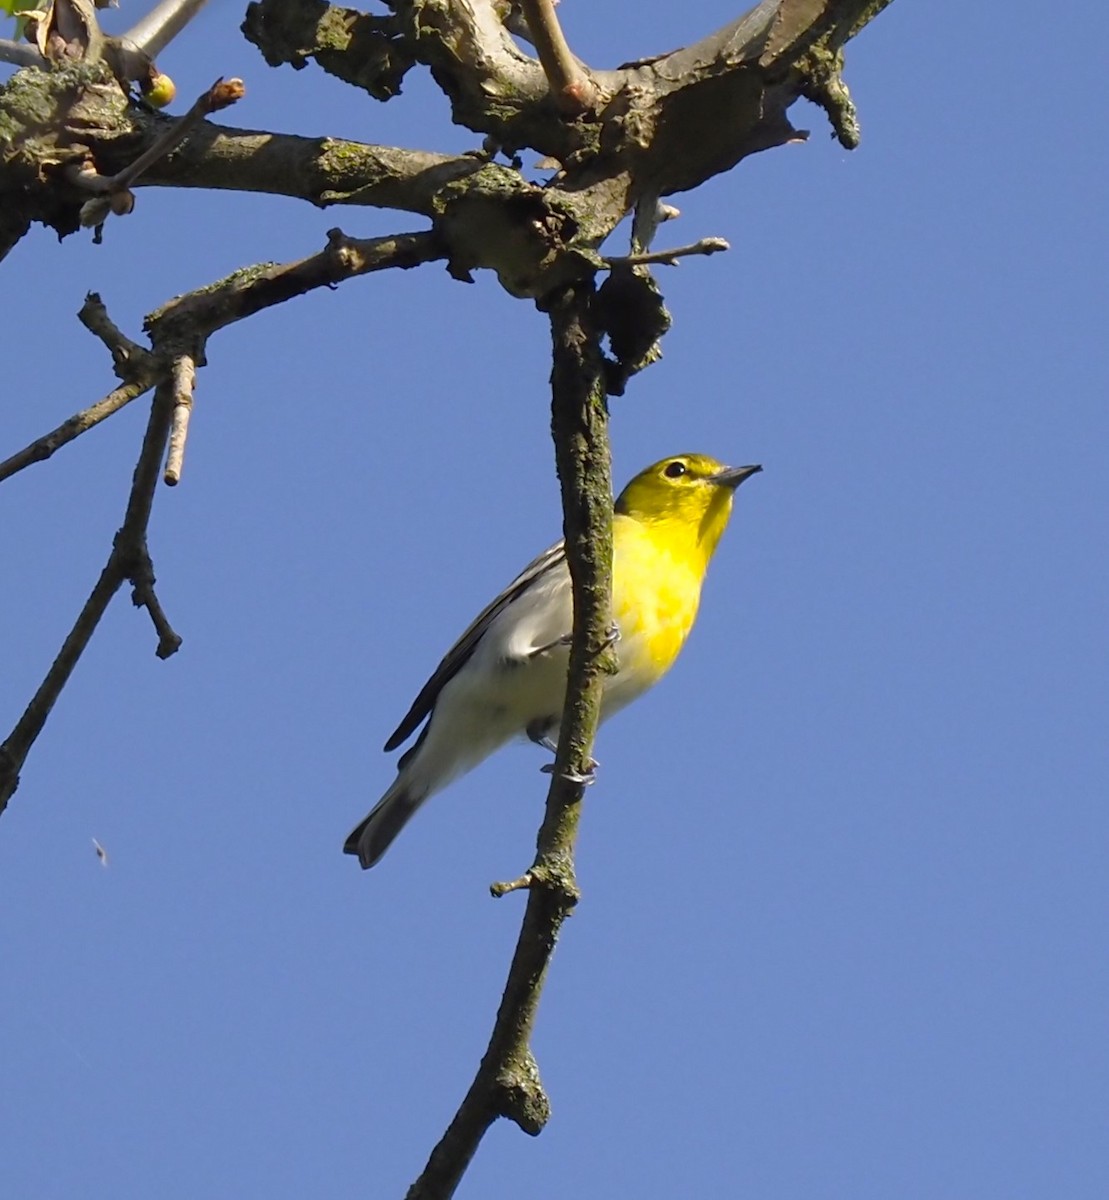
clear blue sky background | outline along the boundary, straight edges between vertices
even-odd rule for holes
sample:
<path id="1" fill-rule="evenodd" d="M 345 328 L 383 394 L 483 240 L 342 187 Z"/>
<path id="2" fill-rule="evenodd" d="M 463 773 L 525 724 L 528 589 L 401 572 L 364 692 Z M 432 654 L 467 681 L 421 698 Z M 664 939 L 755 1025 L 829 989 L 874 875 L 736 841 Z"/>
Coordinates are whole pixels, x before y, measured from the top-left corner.
<path id="1" fill-rule="evenodd" d="M 897 1 L 847 52 L 864 145 L 846 154 L 811 106 L 793 110 L 810 143 L 769 152 L 685 198 L 670 240 L 726 236 L 733 251 L 660 274 L 676 322 L 663 359 L 612 405 L 617 481 L 662 455 L 690 448 L 767 469 L 745 488 L 708 580 L 699 626 L 670 678 L 602 731 L 600 780 L 587 797 L 578 865 L 584 897 L 558 948 L 534 1043 L 555 1115 L 536 1142 L 503 1123 L 490 1134 L 458 1194 L 788 1200 L 1101 1198 L 1109 1193 L 1109 842 L 1106 275 L 1102 6 Z M 393 777 L 380 746 L 443 651 L 481 605 L 560 530 L 548 426 L 546 322 L 484 276 L 468 288 L 433 267 L 364 279 L 284 306 L 214 338 L 199 390 L 182 486 L 159 493 L 150 535 L 162 600 L 186 642 L 176 658 L 158 662 L 148 618 L 118 598 L 33 753 L 0 831 L 3 990 L 0 1191 L 13 1200 L 401 1196 L 456 1107 L 484 1048 L 524 902 L 489 899 L 486 884 L 527 867 L 546 787 L 535 748 L 514 746 L 436 799 L 371 874 L 340 854 L 342 839 Z M 146 190 L 100 246 L 36 229 L 7 260 L 1 458 L 113 387 L 107 355 L 73 318 L 89 288 L 136 338 L 144 311 L 245 264 L 310 255 L 333 224 L 360 236 L 422 227 L 413 217 L 248 196 Z M 16 720 L 101 569 L 120 519 L 145 418 L 141 404 L 0 488 L 0 559 L 5 565 L 0 719 Z M 218 76 L 242 75 L 249 92 L 226 123 L 450 150 L 477 144 L 416 73 L 401 99 L 382 107 L 311 70 L 272 72 L 237 33 L 242 4 L 214 4 L 162 59 L 181 87 L 177 111 Z M 737 13 L 729 4 L 564 2 L 572 45 L 598 67 L 675 47 Z"/>

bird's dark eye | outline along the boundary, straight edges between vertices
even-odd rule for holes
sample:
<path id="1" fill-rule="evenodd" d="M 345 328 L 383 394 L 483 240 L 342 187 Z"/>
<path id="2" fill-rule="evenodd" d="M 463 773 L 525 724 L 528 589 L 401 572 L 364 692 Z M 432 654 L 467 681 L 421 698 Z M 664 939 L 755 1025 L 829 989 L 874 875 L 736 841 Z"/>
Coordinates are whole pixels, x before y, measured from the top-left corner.
<path id="1" fill-rule="evenodd" d="M 664 474 L 670 478 L 677 478 L 687 473 L 687 467 L 682 461 L 672 461 L 664 469 Z"/>

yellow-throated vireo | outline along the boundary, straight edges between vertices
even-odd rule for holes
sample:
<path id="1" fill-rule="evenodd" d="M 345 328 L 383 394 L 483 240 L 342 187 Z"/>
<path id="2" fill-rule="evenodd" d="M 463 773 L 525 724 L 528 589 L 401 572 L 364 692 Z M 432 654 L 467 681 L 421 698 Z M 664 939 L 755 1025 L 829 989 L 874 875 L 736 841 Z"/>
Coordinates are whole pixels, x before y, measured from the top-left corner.
<path id="1" fill-rule="evenodd" d="M 386 752 L 397 748 L 428 718 L 416 742 L 399 760 L 397 777 L 373 810 L 349 835 L 343 850 L 358 857 L 363 868 L 374 865 L 424 801 L 516 736 L 523 735 L 552 751 L 556 746 L 566 687 L 572 617 L 571 582 L 562 541 L 539 556 L 478 616 L 446 654 L 385 746 Z M 615 502 L 613 529 L 613 615 L 616 627 L 617 671 L 603 683 L 602 721 L 653 686 L 673 664 L 695 620 L 704 574 L 730 517 L 735 489 L 762 466 L 728 467 L 705 455 L 681 454 L 660 461 L 634 476 Z"/>

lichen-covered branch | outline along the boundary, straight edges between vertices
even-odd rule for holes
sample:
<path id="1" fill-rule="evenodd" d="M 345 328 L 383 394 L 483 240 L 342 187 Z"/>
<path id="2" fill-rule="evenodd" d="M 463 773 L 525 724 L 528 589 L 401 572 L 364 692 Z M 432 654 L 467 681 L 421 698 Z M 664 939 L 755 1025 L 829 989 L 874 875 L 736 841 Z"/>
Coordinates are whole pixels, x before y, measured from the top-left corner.
<path id="1" fill-rule="evenodd" d="M 499 1117 L 508 1117 L 527 1133 L 538 1134 L 546 1123 L 551 1110 L 529 1042 L 548 965 L 562 925 L 579 898 L 573 861 L 584 783 L 589 773 L 611 638 L 612 498 L 604 372 L 599 333 L 592 320 L 593 283 L 585 282 L 562 289 L 548 301 L 553 339 L 552 428 L 563 501 L 564 531 L 574 593 L 574 624 L 567 695 L 558 748 L 534 862 L 518 884 L 528 889 L 525 915 L 487 1051 L 460 1108 L 408 1194 L 408 1200 L 444 1200 L 452 1195 L 488 1127 Z"/>
<path id="2" fill-rule="evenodd" d="M 223 280 L 174 299 L 147 316 L 145 326 L 155 346 L 168 343 L 202 345 L 212 333 L 267 308 L 320 287 L 328 287 L 365 274 L 391 268 L 405 269 L 446 257 L 446 252 L 433 233 L 421 232 L 364 239 L 348 238 L 340 229 L 329 230 L 327 247 L 313 256 L 288 264 L 262 264 L 240 270 Z"/>
<path id="3" fill-rule="evenodd" d="M 589 101 L 573 119 L 553 100 L 544 66 L 519 46 L 504 24 L 513 10 L 490 1 L 397 0 L 379 33 L 394 50 L 426 65 L 451 100 L 455 120 L 487 138 L 484 150 L 460 156 L 199 125 L 176 153 L 145 168 L 146 184 L 265 192 L 302 198 L 314 204 L 372 205 L 422 213 L 436 222 L 461 273 L 474 267 L 494 268 L 512 294 L 540 298 L 598 265 L 569 261 L 592 252 L 630 210 L 702 183 L 754 153 L 803 138 L 786 115 L 796 98 L 805 95 L 823 106 L 844 146 L 857 144 L 859 124 L 842 76 L 842 46 L 889 0 L 765 0 L 728 26 L 679 50 L 611 71 L 584 71 L 556 39 L 540 37 L 555 83 L 589 84 Z M 42 221 L 64 235 L 80 226 L 83 182 L 123 178 L 166 138 L 167 118 L 129 106 L 113 73 L 93 62 L 51 73 L 24 71 L 0 92 L 0 130 L 19 151 L 0 168 L 0 249 L 20 237 L 31 221 Z M 363 69 L 351 10 L 307 0 L 263 1 L 252 8 L 252 34 L 270 57 L 328 54 L 329 69 Z M 543 188 L 529 182 L 515 167 L 492 165 L 489 154 L 526 147 L 550 157 L 562 167 Z M 505 264 L 506 247 L 539 239 L 523 272 Z"/>
<path id="4" fill-rule="evenodd" d="M 399 34 L 399 24 L 393 16 L 380 17 L 338 5 L 291 3 L 286 0 L 262 0 L 247 5 L 242 31 L 246 39 L 257 46 L 270 66 L 291 65 L 299 70 L 312 59 L 326 72 L 382 101 L 399 94 L 404 75 L 415 61 Z"/>

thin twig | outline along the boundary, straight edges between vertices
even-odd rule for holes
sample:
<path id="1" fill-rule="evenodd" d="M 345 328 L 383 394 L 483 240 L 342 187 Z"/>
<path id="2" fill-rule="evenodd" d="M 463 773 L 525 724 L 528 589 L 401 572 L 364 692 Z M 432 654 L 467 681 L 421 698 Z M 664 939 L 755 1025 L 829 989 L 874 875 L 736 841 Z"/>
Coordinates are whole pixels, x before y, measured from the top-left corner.
<path id="1" fill-rule="evenodd" d="M 147 365 L 152 361 L 151 351 L 128 338 L 112 321 L 99 294 L 90 291 L 77 315 L 82 324 L 107 347 L 112 356 L 114 369 L 119 377 L 126 382 L 134 373 L 136 366 Z"/>
<path id="2" fill-rule="evenodd" d="M 47 67 L 47 62 L 36 47 L 29 43 L 12 41 L 8 39 L 0 39 L 0 61 L 22 67 L 32 66 L 42 68 Z"/>
<path id="3" fill-rule="evenodd" d="M 240 79 L 225 80 L 221 78 L 196 100 L 189 110 L 169 127 L 159 138 L 132 162 L 111 177 L 100 174 L 90 160 L 72 164 L 65 172 L 70 182 L 96 195 L 114 195 L 128 190 L 146 170 L 171 153 L 203 122 L 204 118 L 237 102 L 245 93 L 245 87 Z"/>
<path id="4" fill-rule="evenodd" d="M 22 450 L 0 463 L 0 483 L 31 464 L 47 460 L 61 447 L 95 426 L 152 388 L 157 381 L 157 372 L 152 367 L 132 382 L 122 385 L 94 404 L 71 417 L 51 432 L 37 439 Z"/>
<path id="5" fill-rule="evenodd" d="M 0 746 L 0 813 L 4 810 L 19 784 L 19 774 L 28 754 L 113 597 L 125 581 L 144 571 L 150 560 L 145 548 L 145 539 L 158 469 L 168 432 L 169 421 L 164 384 L 156 393 L 134 476 L 123 525 L 114 540 L 112 550 L 96 584 L 46 676 L 11 733 Z M 162 634 L 159 630 L 159 653 L 162 647 Z M 150 586 L 152 595 L 153 574 L 151 569 Z"/>
<path id="6" fill-rule="evenodd" d="M 664 222 L 676 219 L 681 215 L 679 209 L 672 205 L 662 202 L 657 195 L 649 194 L 643 196 L 637 204 L 634 213 L 631 240 L 632 253 L 641 254 L 649 251 L 659 226 Z"/>
<path id="7" fill-rule="evenodd" d="M 155 578 L 152 562 L 144 535 L 138 555 L 131 568 L 129 577 L 133 585 L 132 602 L 135 607 L 147 608 L 159 640 L 155 652 L 157 657 L 163 660 L 167 659 L 181 647 L 182 639 L 171 626 L 154 590 Z"/>
<path id="8" fill-rule="evenodd" d="M 497 882 L 490 885 L 490 893 L 496 899 L 518 890 L 525 890 L 531 887 L 533 879 L 529 870 L 521 876 L 511 881 Z"/>
<path id="9" fill-rule="evenodd" d="M 240 79 L 234 78 L 225 81 L 221 78 L 199 97 L 185 114 L 160 138 L 128 166 L 113 177 L 115 190 L 133 185 L 144 171 L 178 147 L 193 130 L 201 124 L 205 117 L 232 105 L 245 95 L 245 87 Z"/>
<path id="10" fill-rule="evenodd" d="M 127 42 L 153 59 L 187 26 L 208 0 L 163 0 L 157 6 L 142 18 L 123 35 L 122 41 Z"/>
<path id="11" fill-rule="evenodd" d="M 101 422 L 156 385 L 161 374 L 161 368 L 157 359 L 149 350 L 125 336 L 110 318 L 100 296 L 90 291 L 77 315 L 82 324 L 107 347 L 112 356 L 114 370 L 124 384 L 92 405 L 76 414 L 17 453 L 0 463 L 0 483 L 29 465 L 48 459 L 61 447 Z"/>
<path id="12" fill-rule="evenodd" d="M 9 736 L 0 746 L 0 814 L 19 785 L 19 774 L 30 749 L 41 732 L 53 707 L 109 604 L 124 580 L 112 556 L 106 565 L 51 667 Z"/>
<path id="13" fill-rule="evenodd" d="M 692 244 L 667 250 L 653 251 L 622 256 L 606 256 L 603 261 L 608 268 L 657 264 L 676 266 L 681 257 L 700 255 L 710 255 L 730 249 L 730 245 L 724 238 L 706 238 Z"/>
<path id="14" fill-rule="evenodd" d="M 114 540 L 113 553 L 123 577 L 130 580 L 133 586 L 132 600 L 135 605 L 147 608 L 158 636 L 157 655 L 161 658 L 169 657 L 181 645 L 181 638 L 171 629 L 154 591 L 155 576 L 147 545 L 147 531 L 161 464 L 169 435 L 175 398 L 172 382 L 163 381 L 156 387 L 150 418 L 134 474 L 132 487 L 123 523 Z"/>
<path id="15" fill-rule="evenodd" d="M 579 898 L 572 860 L 582 797 L 589 770 L 604 677 L 610 665 L 612 506 L 603 360 L 599 334 L 590 319 L 592 284 L 582 284 L 566 289 L 550 303 L 554 355 L 552 425 L 563 500 L 565 542 L 573 586 L 574 624 L 566 697 L 557 752 L 534 864 L 515 884 L 529 890 L 524 918 L 490 1041 L 475 1078 L 457 1112 L 408 1194 L 408 1200 L 444 1200 L 452 1195 L 488 1127 L 503 1115 L 532 1135 L 542 1131 L 551 1110 L 529 1042 L 550 957 L 562 925 Z"/>
<path id="16" fill-rule="evenodd" d="M 173 367 L 173 382 L 174 404 L 167 459 L 163 478 L 166 486 L 175 486 L 179 483 L 192 408 L 195 384 L 196 366 L 194 358 L 186 354 L 175 359 Z"/>
<path id="17" fill-rule="evenodd" d="M 597 98 L 596 87 L 583 67 L 570 50 L 555 12 L 555 0 L 521 0 L 521 8 L 531 32 L 531 38 L 556 102 L 562 111 L 576 115 L 592 108 Z"/>

